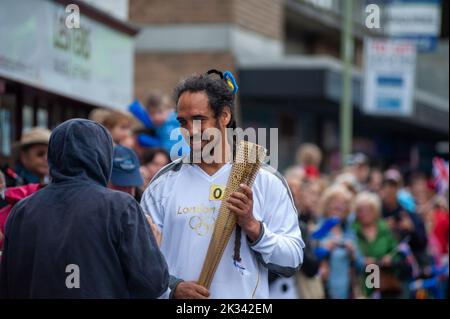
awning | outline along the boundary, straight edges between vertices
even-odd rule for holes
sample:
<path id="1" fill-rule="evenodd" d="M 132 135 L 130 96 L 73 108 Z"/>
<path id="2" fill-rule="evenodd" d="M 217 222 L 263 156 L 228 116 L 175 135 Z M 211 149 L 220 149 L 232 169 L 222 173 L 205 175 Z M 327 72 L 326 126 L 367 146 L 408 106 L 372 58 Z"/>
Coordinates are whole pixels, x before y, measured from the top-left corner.
<path id="1" fill-rule="evenodd" d="M 304 99 L 327 100 L 332 102 L 339 108 L 342 83 L 341 75 L 342 67 L 340 61 L 327 57 L 307 57 L 293 56 L 283 58 L 279 60 L 260 60 L 256 59 L 239 61 L 240 96 L 244 99 L 252 98 L 265 99 Z M 414 112 L 412 116 L 406 117 L 388 117 L 389 121 L 395 121 L 400 123 L 430 130 L 440 134 L 449 134 L 449 114 L 448 99 L 444 99 L 432 94 L 416 89 L 414 100 Z M 353 74 L 353 94 L 352 99 L 354 107 L 366 117 L 383 120 L 387 117 L 364 114 L 361 107 L 362 99 L 362 76 L 361 71 L 354 69 Z"/>

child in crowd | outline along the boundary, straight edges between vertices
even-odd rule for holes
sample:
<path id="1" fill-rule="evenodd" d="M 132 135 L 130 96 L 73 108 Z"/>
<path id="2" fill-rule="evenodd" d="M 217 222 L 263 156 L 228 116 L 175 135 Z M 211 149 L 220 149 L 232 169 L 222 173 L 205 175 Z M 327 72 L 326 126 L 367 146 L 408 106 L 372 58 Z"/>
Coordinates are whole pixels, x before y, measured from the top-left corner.
<path id="1" fill-rule="evenodd" d="M 132 148 L 134 143 L 133 142 L 131 127 L 132 127 L 133 120 L 132 116 L 120 111 L 112 111 L 104 117 L 102 124 L 108 129 L 113 139 L 114 143 Z"/>
<path id="2" fill-rule="evenodd" d="M 147 112 L 153 125 L 160 142 L 159 146 L 163 148 L 170 154 L 172 146 L 178 142 L 182 138 L 179 135 L 177 139 L 171 139 L 171 135 L 173 130 L 179 129 L 179 124 L 175 110 L 175 109 L 168 96 L 159 94 L 150 94 L 147 100 L 146 107 Z"/>

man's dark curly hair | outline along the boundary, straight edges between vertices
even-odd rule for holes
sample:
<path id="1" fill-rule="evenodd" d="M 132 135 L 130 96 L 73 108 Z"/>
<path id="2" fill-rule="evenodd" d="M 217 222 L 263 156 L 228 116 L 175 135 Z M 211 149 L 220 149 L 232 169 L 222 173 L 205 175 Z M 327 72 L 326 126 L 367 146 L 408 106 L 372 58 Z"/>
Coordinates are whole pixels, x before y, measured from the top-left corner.
<path id="1" fill-rule="evenodd" d="M 227 126 L 227 127 L 236 128 L 236 123 L 234 114 L 235 112 L 235 95 L 224 80 L 222 72 L 215 70 L 211 70 L 204 74 L 195 74 L 188 77 L 182 81 L 175 87 L 174 94 L 174 99 L 177 105 L 180 97 L 184 92 L 205 92 L 208 97 L 208 102 L 214 113 L 215 118 L 218 118 L 222 113 L 225 107 L 230 107 L 231 119 Z"/>

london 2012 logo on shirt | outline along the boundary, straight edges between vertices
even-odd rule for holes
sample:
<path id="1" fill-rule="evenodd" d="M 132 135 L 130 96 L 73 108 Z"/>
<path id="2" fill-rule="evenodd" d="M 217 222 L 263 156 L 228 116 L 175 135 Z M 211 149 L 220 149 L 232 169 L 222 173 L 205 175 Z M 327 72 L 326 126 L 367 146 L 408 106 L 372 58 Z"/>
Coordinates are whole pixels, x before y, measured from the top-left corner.
<path id="1" fill-rule="evenodd" d="M 208 234 L 208 233 L 212 233 L 214 226 L 216 218 L 216 216 L 210 215 L 195 215 L 197 216 L 192 216 L 189 220 L 189 226 L 196 234 L 200 236 L 204 236 Z"/>
<path id="2" fill-rule="evenodd" d="M 202 204 L 196 205 L 183 207 L 179 206 L 177 210 L 177 215 L 191 215 L 188 219 L 188 225 L 190 229 L 200 236 L 204 236 L 210 233 L 212 233 L 217 216 L 218 212 L 218 207 L 202 205 Z"/>

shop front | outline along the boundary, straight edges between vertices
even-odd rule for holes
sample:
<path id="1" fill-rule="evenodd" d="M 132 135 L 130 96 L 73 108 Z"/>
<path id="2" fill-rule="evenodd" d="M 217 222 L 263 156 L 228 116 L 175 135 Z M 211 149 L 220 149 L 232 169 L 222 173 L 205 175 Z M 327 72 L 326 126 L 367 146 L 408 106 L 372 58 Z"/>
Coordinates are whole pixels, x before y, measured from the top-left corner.
<path id="1" fill-rule="evenodd" d="M 0 28 L 7 31 L 0 33 L 0 164 L 11 160 L 13 141 L 18 140 L 23 132 L 34 126 L 45 127 L 51 129 L 63 121 L 75 117 L 86 117 L 93 108 L 100 107 L 116 109 L 124 109 L 133 99 L 134 37 L 138 33 L 136 29 L 104 12 L 80 1 L 47 0 L 43 1 L 23 0 L 21 1 L 10 1 L 5 4 L 6 10 L 0 10 Z M 73 23 L 78 18 L 79 24 Z"/>

